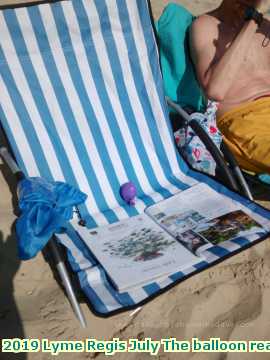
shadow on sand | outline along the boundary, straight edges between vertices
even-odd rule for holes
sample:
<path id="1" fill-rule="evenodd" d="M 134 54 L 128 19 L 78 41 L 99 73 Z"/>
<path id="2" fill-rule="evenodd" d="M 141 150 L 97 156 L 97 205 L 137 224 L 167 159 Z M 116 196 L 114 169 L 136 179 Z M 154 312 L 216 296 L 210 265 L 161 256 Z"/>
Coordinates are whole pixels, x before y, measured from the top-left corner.
<path id="1" fill-rule="evenodd" d="M 15 301 L 14 294 L 14 287 L 13 283 L 15 275 L 19 269 L 21 261 L 18 257 L 17 248 L 17 242 L 15 232 L 15 224 L 12 225 L 11 234 L 5 240 L 3 232 L 0 228 L 0 340 L 3 338 L 25 338 L 22 320 Z M 18 202 L 16 187 L 17 189 L 15 178 L 5 164 L 0 164 L 0 172 L 12 195 L 12 200 L 13 213 L 17 216 L 19 215 Z M 63 285 L 55 266 L 55 261 L 50 250 L 46 246 L 42 251 L 43 258 L 48 263 L 59 286 L 65 292 Z M 28 357 L 26 353 L 16 354 L 8 353 L 2 354 L 0 353 L 0 360 L 26 360 Z M 72 274 L 71 279 L 77 297 L 80 301 L 84 301 L 84 298 L 79 287 L 77 278 Z M 61 247 L 60 250 L 64 260 L 69 270 L 70 270 L 65 257 L 65 253 Z M 6 144 L 1 137 L 1 130 L 0 133 L 0 144 Z"/>
<path id="2" fill-rule="evenodd" d="M 5 338 L 25 338 L 23 326 L 14 296 L 14 286 L 13 284 L 14 278 L 20 266 L 20 261 L 17 254 L 17 248 L 15 232 L 15 227 L 13 224 L 10 235 L 6 239 L 0 228 L 0 339 Z M 12 204 L 14 213 L 17 213 L 17 204 L 16 185 L 13 177 L 11 173 L 5 165 L 0 165 L 0 171 L 6 182 L 12 195 Z M 0 359 L 9 360 L 23 360 L 27 359 L 27 354 L 25 353 L 18 354 L 8 353 L 0 354 Z"/>
<path id="3" fill-rule="evenodd" d="M 14 292 L 13 279 L 20 266 L 20 260 L 18 259 L 16 241 L 15 235 L 8 236 L 7 239 L 2 238 L 4 233 L 0 232 L 0 278 L 1 276 L 0 285 L 0 339 L 5 338 L 24 338 L 24 332 L 22 323 L 18 309 L 14 297 Z M 3 357 L 4 360 L 12 360 L 14 359 L 23 360 L 27 358 L 25 353 L 18 354 L 6 353 Z"/>

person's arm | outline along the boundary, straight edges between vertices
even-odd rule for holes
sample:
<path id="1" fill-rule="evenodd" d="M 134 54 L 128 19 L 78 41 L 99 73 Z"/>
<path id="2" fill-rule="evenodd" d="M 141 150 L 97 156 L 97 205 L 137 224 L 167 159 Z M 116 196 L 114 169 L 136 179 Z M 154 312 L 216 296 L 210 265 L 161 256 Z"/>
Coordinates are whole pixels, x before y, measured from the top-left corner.
<path id="1" fill-rule="evenodd" d="M 231 44 L 227 49 L 222 57 L 219 59 L 215 43 L 219 37 L 217 25 L 213 23 L 212 19 L 208 16 L 203 16 L 195 20 L 191 29 L 191 36 L 190 40 L 191 44 L 191 54 L 196 70 L 198 79 L 208 98 L 219 102 L 223 100 L 230 89 L 237 76 L 245 57 L 249 50 L 252 39 L 257 30 L 258 25 L 252 20 L 246 22 L 239 33 Z"/>

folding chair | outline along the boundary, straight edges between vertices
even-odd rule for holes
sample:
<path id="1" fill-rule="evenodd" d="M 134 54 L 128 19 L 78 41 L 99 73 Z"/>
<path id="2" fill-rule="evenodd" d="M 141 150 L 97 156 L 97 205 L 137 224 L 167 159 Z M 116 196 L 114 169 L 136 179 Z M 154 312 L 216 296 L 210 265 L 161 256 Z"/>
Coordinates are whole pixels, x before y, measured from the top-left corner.
<path id="1" fill-rule="evenodd" d="M 209 177 L 191 170 L 179 154 L 175 145 L 164 93 L 157 48 L 151 19 L 149 15 L 150 4 L 145 0 L 66 0 L 0 10 L 0 117 L 2 126 L 16 160 L 16 164 L 4 148 L 1 152 L 14 173 L 20 175 L 20 171 L 29 176 L 40 176 L 50 180 L 65 181 L 79 188 L 88 195 L 87 203 L 79 206 L 80 217 L 74 217 L 64 234 L 57 234 L 51 244 L 61 244 L 66 248 L 68 259 L 72 269 L 78 276 L 80 285 L 94 312 L 102 316 L 108 316 L 127 309 L 136 308 L 190 276 L 266 238 L 265 232 L 228 242 L 223 246 L 215 246 L 205 252 L 205 259 L 189 268 L 145 286 L 138 287 L 123 293 L 118 292 L 109 280 L 102 266 L 94 258 L 90 250 L 78 233 L 80 218 L 91 228 L 116 222 L 143 212 L 146 207 L 202 182 L 206 183 L 215 191 L 235 200 L 238 205 L 269 222 L 270 212 L 227 188 Z M 128 206 L 119 195 L 120 186 L 130 179 L 137 186 L 138 198 L 134 207 Z M 56 247 L 54 251 L 69 296 L 83 324 L 82 317 L 62 261 L 58 258 L 60 250 Z"/>
<path id="2" fill-rule="evenodd" d="M 215 144 L 207 133 L 196 119 L 192 119 L 189 115 L 193 112 L 198 112 L 202 111 L 202 105 L 199 100 L 193 101 L 192 106 L 188 105 L 188 110 L 178 104 L 185 102 L 188 95 L 183 88 L 179 95 L 175 95 L 175 91 L 172 84 L 172 78 L 178 76 L 183 72 L 182 65 L 178 63 L 179 57 L 184 55 L 187 66 L 185 77 L 190 76 L 190 81 L 193 85 L 189 90 L 189 94 L 192 89 L 195 93 L 195 97 L 199 99 L 201 91 L 199 84 L 193 84 L 197 82 L 195 72 L 192 68 L 191 59 L 189 52 L 189 38 L 188 34 L 190 26 L 195 17 L 181 5 L 170 3 L 165 9 L 157 24 L 156 38 L 160 48 L 160 52 L 164 54 L 169 46 L 169 51 L 168 58 L 165 54 L 166 59 L 161 60 L 161 64 L 166 92 L 169 97 L 172 94 L 174 98 L 174 102 L 168 97 L 167 100 L 170 108 L 174 110 L 172 117 L 173 126 L 175 131 L 180 129 L 189 125 L 202 142 L 213 158 L 217 166 L 216 175 L 217 179 L 228 186 L 235 191 L 239 191 L 245 196 L 252 200 L 253 196 L 247 181 L 253 182 L 257 179 L 239 167 L 238 163 L 233 154 L 223 141 L 219 150 Z M 178 58 L 174 58 L 173 49 L 177 46 L 179 50 Z M 183 43 L 181 51 L 179 44 L 182 40 Z M 169 45 L 165 42 L 175 43 Z M 173 28 L 177 24 L 177 28 Z"/>

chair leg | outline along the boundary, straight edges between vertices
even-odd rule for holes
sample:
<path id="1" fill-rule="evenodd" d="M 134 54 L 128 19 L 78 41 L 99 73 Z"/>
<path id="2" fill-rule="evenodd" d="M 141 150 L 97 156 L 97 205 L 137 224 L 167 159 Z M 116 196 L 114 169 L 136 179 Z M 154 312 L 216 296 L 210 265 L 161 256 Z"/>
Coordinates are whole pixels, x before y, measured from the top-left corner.
<path id="1" fill-rule="evenodd" d="M 87 326 L 86 321 L 76 297 L 71 283 L 69 275 L 64 262 L 58 245 L 55 240 L 51 240 L 48 244 L 54 259 L 59 274 L 62 281 L 68 297 L 75 314 L 80 322 L 81 325 L 84 329 Z"/>
<path id="2" fill-rule="evenodd" d="M 57 269 L 66 291 L 69 300 L 75 313 L 83 328 L 86 328 L 86 321 L 82 312 L 79 304 L 76 298 L 65 264 L 58 245 L 55 240 L 50 240 L 48 244 L 53 256 Z M 0 155 L 6 163 L 10 169 L 12 173 L 16 176 L 18 182 L 25 177 L 23 173 L 19 168 L 15 161 L 10 154 L 6 147 L 0 146 Z"/>
<path id="3" fill-rule="evenodd" d="M 248 185 L 247 184 L 246 179 L 245 179 L 243 174 L 239 166 L 236 166 L 232 169 L 240 184 L 243 190 L 243 193 L 250 199 L 248 200 L 254 201 L 254 198 L 252 194 Z"/>
<path id="4" fill-rule="evenodd" d="M 229 164 L 239 183 L 243 191 L 244 195 L 248 197 L 249 199 L 253 201 L 254 199 L 252 195 L 251 191 L 237 162 L 234 156 L 224 141 L 223 141 L 221 145 L 221 150 L 224 156 L 224 157 Z"/>

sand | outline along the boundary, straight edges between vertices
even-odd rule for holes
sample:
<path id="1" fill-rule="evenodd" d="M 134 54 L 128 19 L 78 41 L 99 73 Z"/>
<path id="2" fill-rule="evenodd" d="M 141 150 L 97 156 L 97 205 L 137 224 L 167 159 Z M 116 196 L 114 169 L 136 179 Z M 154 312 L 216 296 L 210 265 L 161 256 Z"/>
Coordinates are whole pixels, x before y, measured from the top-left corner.
<path id="1" fill-rule="evenodd" d="M 31 261 L 21 263 L 16 256 L 16 242 L 13 231 L 14 213 L 12 193 L 14 187 L 10 176 L 5 166 L 0 165 L 0 275 L 0 337 L 43 338 L 54 340 L 78 340 L 92 337 L 107 340 L 117 336 L 122 339 L 150 337 L 156 339 L 175 337 L 180 340 L 189 340 L 193 337 L 204 339 L 219 337 L 223 340 L 267 340 L 270 332 L 270 309 L 269 305 L 270 293 L 270 242 L 266 241 L 184 282 L 145 306 L 134 316 L 131 311 L 108 319 L 95 317 L 82 299 L 82 308 L 88 324 L 87 329 L 83 330 L 74 315 L 62 289 L 54 277 L 49 264 L 41 254 Z M 159 354 L 158 359 L 162 360 L 173 359 L 211 359 L 215 360 L 236 359 L 269 359 L 269 354 L 229 354 L 215 353 L 209 354 Z M 196 14 L 212 9 L 219 1 L 193 0 L 177 1 L 185 5 Z M 45 353 L 19 354 L 0 354 L 0 359 L 7 360 L 11 359 L 44 360 L 51 359 L 50 355 Z M 91 359 L 91 354 L 61 354 L 58 359 Z M 159 16 L 167 0 L 152 0 L 155 17 Z M 146 359 L 150 355 L 142 354 L 129 354 L 130 359 Z M 259 194 L 258 198 L 265 205 L 269 205 L 266 196 Z M 127 354 L 114 356 L 120 359 L 125 359 Z M 0 3 L 12 3 L 12 1 L 1 1 Z M 104 358 L 103 354 L 97 357 Z"/>

